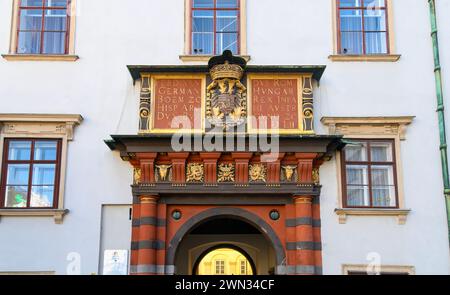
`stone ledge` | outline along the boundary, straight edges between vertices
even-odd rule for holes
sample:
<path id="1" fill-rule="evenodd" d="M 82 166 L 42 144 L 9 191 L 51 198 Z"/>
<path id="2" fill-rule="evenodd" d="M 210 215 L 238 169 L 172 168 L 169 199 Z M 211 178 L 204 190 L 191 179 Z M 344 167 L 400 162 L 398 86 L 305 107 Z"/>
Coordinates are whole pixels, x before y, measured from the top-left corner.
<path id="1" fill-rule="evenodd" d="M 77 61 L 80 57 L 77 55 L 60 55 L 40 54 L 3 54 L 1 55 L 5 60 L 10 61 L 50 61 L 55 62 L 53 61 L 73 62 Z"/>
<path id="2" fill-rule="evenodd" d="M 336 62 L 396 62 L 400 59 L 401 55 L 397 54 L 393 54 L 371 55 L 347 55 L 342 54 L 338 55 L 331 55 L 328 57 L 331 61 Z"/>
<path id="3" fill-rule="evenodd" d="M 362 208 L 361 209 L 357 208 L 358 209 L 350 208 L 343 209 L 335 209 L 335 213 L 338 215 L 340 224 L 345 224 L 347 221 L 347 216 L 393 216 L 397 217 L 399 225 L 403 225 L 406 223 L 407 215 L 412 211 L 409 209 L 384 209 L 370 208 L 366 209 Z"/>
<path id="4" fill-rule="evenodd" d="M 212 55 L 180 55 L 179 58 L 181 61 L 186 62 L 207 62 L 214 56 Z M 251 60 L 251 57 L 248 55 L 237 55 L 240 57 L 246 60 L 247 62 Z"/>
<path id="5" fill-rule="evenodd" d="M 66 209 L 0 209 L 0 217 L 6 216 L 21 217 L 53 217 L 55 222 L 55 224 L 62 224 L 63 222 L 64 215 L 68 214 L 70 210 Z"/>

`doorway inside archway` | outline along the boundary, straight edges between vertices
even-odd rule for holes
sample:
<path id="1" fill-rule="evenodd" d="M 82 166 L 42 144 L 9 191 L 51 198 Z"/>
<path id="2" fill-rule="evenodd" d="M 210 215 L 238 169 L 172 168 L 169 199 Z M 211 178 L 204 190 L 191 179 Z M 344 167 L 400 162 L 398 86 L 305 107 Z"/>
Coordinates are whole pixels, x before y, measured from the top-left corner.
<path id="1" fill-rule="evenodd" d="M 204 221 L 193 228 L 182 240 L 178 247 L 175 262 L 177 274 L 184 275 L 263 275 L 273 274 L 276 266 L 276 255 L 271 243 L 266 238 L 255 226 L 241 219 L 230 217 L 217 217 Z"/>

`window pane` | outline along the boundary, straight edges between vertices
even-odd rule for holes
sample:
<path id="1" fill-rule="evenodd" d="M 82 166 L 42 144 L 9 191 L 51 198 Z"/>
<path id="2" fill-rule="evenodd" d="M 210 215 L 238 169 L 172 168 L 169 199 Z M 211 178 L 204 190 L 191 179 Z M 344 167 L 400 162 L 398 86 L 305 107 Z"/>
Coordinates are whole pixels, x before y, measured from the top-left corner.
<path id="1" fill-rule="evenodd" d="M 32 189 L 31 194 L 30 207 L 53 207 L 54 191 L 54 187 L 52 186 L 33 186 Z"/>
<path id="2" fill-rule="evenodd" d="M 56 165 L 54 164 L 35 164 L 33 167 L 33 175 L 32 184 L 35 185 L 53 185 L 55 180 L 55 171 Z"/>
<path id="3" fill-rule="evenodd" d="M 21 0 L 21 6 L 23 7 L 38 6 L 42 7 L 43 5 L 43 0 Z"/>
<path id="4" fill-rule="evenodd" d="M 363 0 L 363 3 L 365 7 L 369 7 L 376 8 L 385 7 L 385 0 Z"/>
<path id="5" fill-rule="evenodd" d="M 361 10 L 341 10 L 340 13 L 340 28 L 342 32 L 349 31 L 362 31 L 362 17 Z"/>
<path id="6" fill-rule="evenodd" d="M 366 44 L 366 53 L 369 54 L 387 54 L 387 39 L 386 41 L 387 36 L 386 33 L 367 33 L 365 34 Z"/>
<path id="7" fill-rule="evenodd" d="M 345 148 L 344 147 L 345 157 L 346 161 L 367 161 L 367 144 L 362 142 L 354 142 L 350 144 L 347 144 Z"/>
<path id="8" fill-rule="evenodd" d="M 27 206 L 27 202 L 28 188 L 27 186 L 7 186 L 6 188 L 5 203 L 5 207 L 12 208 L 22 208 Z"/>
<path id="9" fill-rule="evenodd" d="M 372 189 L 373 206 L 376 207 L 396 207 L 396 203 L 395 188 L 394 186 L 374 186 Z"/>
<path id="10" fill-rule="evenodd" d="M 40 52 L 41 40 L 41 33 L 39 32 L 19 32 L 18 41 L 18 45 L 17 52 L 20 54 L 39 54 Z"/>
<path id="11" fill-rule="evenodd" d="M 31 152 L 31 141 L 10 141 L 9 143 L 8 160 L 30 160 Z"/>
<path id="12" fill-rule="evenodd" d="M 193 7 L 196 8 L 213 8 L 214 6 L 214 0 L 193 0 Z"/>
<path id="13" fill-rule="evenodd" d="M 346 168 L 346 172 L 347 184 L 350 185 L 367 185 L 368 183 L 368 170 L 367 166 L 357 165 L 348 165 Z"/>
<path id="14" fill-rule="evenodd" d="M 341 35 L 341 53 L 344 54 L 355 54 L 355 55 L 364 53 L 363 52 L 362 36 L 362 32 L 342 32 Z"/>
<path id="15" fill-rule="evenodd" d="M 340 0 L 340 7 L 344 8 L 349 7 L 360 7 L 360 1 L 362 0 Z"/>
<path id="16" fill-rule="evenodd" d="M 382 207 L 387 207 L 396 206 L 396 200 L 393 166 L 384 166 L 378 165 L 376 166 L 372 166 L 371 174 L 372 186 L 372 190 L 373 206 Z"/>
<path id="17" fill-rule="evenodd" d="M 214 11 L 193 11 L 193 18 L 192 29 L 193 33 L 192 40 L 192 54 L 213 54 L 214 40 Z"/>
<path id="18" fill-rule="evenodd" d="M 64 54 L 65 52 L 65 43 L 66 33 L 45 32 L 44 35 L 44 42 L 43 53 L 46 54 Z"/>
<path id="19" fill-rule="evenodd" d="M 46 31 L 66 31 L 67 15 L 66 9 L 53 9 L 51 10 L 46 10 L 45 13 L 45 26 L 44 26 Z"/>
<path id="20" fill-rule="evenodd" d="M 217 0 L 217 8 L 237 8 L 238 6 L 238 0 Z"/>
<path id="21" fill-rule="evenodd" d="M 213 54 L 213 43 L 214 33 L 193 33 L 193 49 L 192 53 L 202 55 Z"/>
<path id="22" fill-rule="evenodd" d="M 372 186 L 379 186 L 394 185 L 394 180 L 393 167 L 391 166 L 372 166 L 371 169 L 371 176 Z"/>
<path id="23" fill-rule="evenodd" d="M 192 31 L 195 32 L 214 32 L 214 12 L 209 10 L 205 10 L 207 11 L 195 11 L 193 12 L 193 16 Z"/>
<path id="24" fill-rule="evenodd" d="M 35 141 L 34 156 L 34 160 L 40 160 L 55 161 L 57 157 L 57 142 L 55 141 L 37 141 L 36 143 Z"/>
<path id="25" fill-rule="evenodd" d="M 67 0 L 46 0 L 45 3 L 46 6 L 51 7 L 67 7 Z"/>
<path id="26" fill-rule="evenodd" d="M 393 160 L 392 155 L 393 157 L 393 150 L 392 143 L 388 142 L 372 142 L 371 145 L 371 161 L 376 162 L 392 162 Z"/>
<path id="27" fill-rule="evenodd" d="M 233 54 L 237 54 L 237 44 L 238 46 L 237 37 L 237 33 L 217 33 L 216 36 L 216 44 L 217 48 L 216 50 L 216 54 L 221 54 L 226 50 L 231 50 Z"/>
<path id="28" fill-rule="evenodd" d="M 366 186 L 348 186 L 347 189 L 347 206 L 355 207 L 370 206 L 368 187 Z"/>
<path id="29" fill-rule="evenodd" d="M 383 10 L 368 10 L 364 11 L 364 25 L 365 31 L 385 31 L 387 30 L 386 23 L 386 18 L 385 11 Z"/>
<path id="30" fill-rule="evenodd" d="M 8 165 L 7 178 L 7 185 L 28 185 L 29 181 L 29 164 L 10 164 Z"/>
<path id="31" fill-rule="evenodd" d="M 39 9 L 22 9 L 20 12 L 20 25 L 19 29 L 22 30 L 31 30 L 38 31 L 42 29 L 42 20 L 43 10 Z"/>
<path id="32" fill-rule="evenodd" d="M 238 20 L 237 15 L 237 11 L 218 11 L 217 14 L 217 32 L 237 32 L 238 30 L 238 24 L 237 26 Z"/>

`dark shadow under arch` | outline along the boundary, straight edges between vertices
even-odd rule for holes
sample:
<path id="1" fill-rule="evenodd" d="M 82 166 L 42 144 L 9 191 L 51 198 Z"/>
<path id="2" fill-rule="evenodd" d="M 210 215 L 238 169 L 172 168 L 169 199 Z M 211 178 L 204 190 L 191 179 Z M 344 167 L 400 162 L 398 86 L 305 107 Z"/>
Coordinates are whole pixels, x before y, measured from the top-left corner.
<path id="1" fill-rule="evenodd" d="M 166 258 L 166 265 L 172 266 L 175 265 L 175 260 L 178 248 L 184 237 L 192 231 L 197 226 L 206 221 L 217 218 L 232 218 L 239 219 L 252 225 L 260 231 L 271 244 L 275 252 L 277 266 L 283 265 L 286 255 L 282 243 L 275 232 L 270 225 L 258 216 L 246 210 L 232 207 L 222 207 L 220 208 L 212 208 L 204 211 L 192 217 L 181 226 L 167 247 Z"/>
<path id="2" fill-rule="evenodd" d="M 202 253 L 196 260 L 193 266 L 192 273 L 193 275 L 197 275 L 197 270 L 200 263 L 205 256 L 211 252 L 218 249 L 223 249 L 225 248 L 234 250 L 242 254 L 249 262 L 252 269 L 252 271 L 253 275 L 257 275 L 257 272 L 255 264 L 253 260 L 249 254 L 246 251 L 239 247 L 235 245 L 231 244 L 219 244 L 212 247 L 211 247 L 204 251 Z"/>

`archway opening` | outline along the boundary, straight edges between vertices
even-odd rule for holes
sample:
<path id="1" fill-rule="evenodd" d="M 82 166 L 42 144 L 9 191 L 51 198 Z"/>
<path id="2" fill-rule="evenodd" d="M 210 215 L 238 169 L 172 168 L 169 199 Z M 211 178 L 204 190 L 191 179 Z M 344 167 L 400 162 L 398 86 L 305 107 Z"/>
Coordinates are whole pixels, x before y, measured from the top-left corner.
<path id="1" fill-rule="evenodd" d="M 257 227 L 244 219 L 237 216 L 219 216 L 221 215 L 208 218 L 195 224 L 184 236 L 178 245 L 175 258 L 176 274 L 185 275 L 267 275 L 274 274 L 277 263 L 277 257 L 273 245 Z"/>

